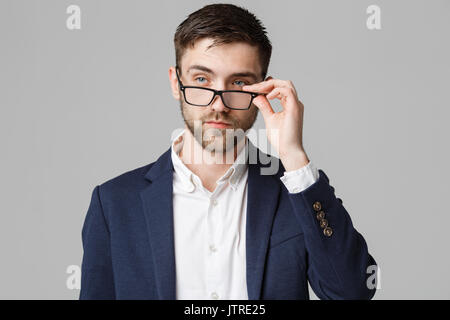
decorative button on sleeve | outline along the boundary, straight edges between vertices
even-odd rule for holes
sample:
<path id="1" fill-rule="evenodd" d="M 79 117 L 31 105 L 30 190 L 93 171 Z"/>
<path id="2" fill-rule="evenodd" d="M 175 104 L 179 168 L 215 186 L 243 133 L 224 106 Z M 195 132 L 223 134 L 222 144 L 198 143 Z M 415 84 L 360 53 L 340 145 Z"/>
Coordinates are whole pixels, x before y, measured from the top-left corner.
<path id="1" fill-rule="evenodd" d="M 325 228 L 328 227 L 328 221 L 326 219 L 322 219 L 321 218 L 320 223 L 321 228 Z"/>
<path id="2" fill-rule="evenodd" d="M 331 228 L 330 227 L 326 227 L 323 231 L 325 236 L 329 237 L 331 236 L 333 232 Z"/>
<path id="3" fill-rule="evenodd" d="M 319 211 L 316 216 L 319 221 L 325 218 L 325 214 L 324 211 Z"/>
<path id="4" fill-rule="evenodd" d="M 313 208 L 316 212 L 321 210 L 322 208 L 322 206 L 320 202 L 318 201 L 317 201 L 313 203 Z"/>
<path id="5" fill-rule="evenodd" d="M 330 237 L 332 235 L 333 231 L 331 227 L 330 227 L 327 219 L 325 219 L 325 213 L 322 209 L 322 205 L 320 201 L 315 201 L 312 206 L 314 211 L 317 212 L 316 217 L 319 222 L 320 227 L 323 229 L 323 232 L 326 237 Z"/>

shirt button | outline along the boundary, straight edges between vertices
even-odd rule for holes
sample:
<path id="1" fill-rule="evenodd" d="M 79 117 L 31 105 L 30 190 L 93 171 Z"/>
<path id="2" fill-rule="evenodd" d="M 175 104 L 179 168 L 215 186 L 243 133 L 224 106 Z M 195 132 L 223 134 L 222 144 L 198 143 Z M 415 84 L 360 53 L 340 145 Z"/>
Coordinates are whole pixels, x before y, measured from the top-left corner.
<path id="1" fill-rule="evenodd" d="M 300 190 L 300 188 L 298 187 L 294 187 L 293 190 L 294 193 L 298 193 Z"/>
<path id="2" fill-rule="evenodd" d="M 211 298 L 216 300 L 220 298 L 219 297 L 217 293 L 216 292 L 212 292 L 214 293 L 211 293 Z"/>
<path id="3" fill-rule="evenodd" d="M 217 250 L 215 246 L 214 245 L 210 245 L 209 247 L 211 252 L 216 252 Z"/>
<path id="4" fill-rule="evenodd" d="M 211 199 L 213 200 L 211 202 L 213 206 L 216 206 L 218 203 L 219 202 L 215 199 Z"/>

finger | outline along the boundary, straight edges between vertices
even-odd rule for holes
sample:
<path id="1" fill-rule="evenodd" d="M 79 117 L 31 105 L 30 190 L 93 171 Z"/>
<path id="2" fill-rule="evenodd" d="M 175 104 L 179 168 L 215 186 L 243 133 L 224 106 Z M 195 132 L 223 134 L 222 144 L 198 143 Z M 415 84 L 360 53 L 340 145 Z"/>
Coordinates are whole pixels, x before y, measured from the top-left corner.
<path id="1" fill-rule="evenodd" d="M 258 96 L 253 100 L 253 104 L 259 109 L 262 114 L 264 118 L 264 119 L 268 119 L 271 115 L 275 113 L 270 104 L 270 103 L 265 96 Z"/>
<path id="2" fill-rule="evenodd" d="M 241 88 L 246 91 L 266 92 L 270 92 L 273 88 L 278 87 L 284 87 L 295 89 L 291 81 L 282 80 L 278 79 L 273 79 L 273 78 L 268 80 L 254 84 L 250 85 L 246 85 Z"/>
<path id="3" fill-rule="evenodd" d="M 282 105 L 284 109 L 287 109 L 294 108 L 294 106 L 298 104 L 298 100 L 295 94 L 295 92 L 292 88 L 278 87 L 279 88 L 275 88 L 268 94 L 266 96 L 267 99 L 270 100 L 277 98 L 280 100 Z"/>

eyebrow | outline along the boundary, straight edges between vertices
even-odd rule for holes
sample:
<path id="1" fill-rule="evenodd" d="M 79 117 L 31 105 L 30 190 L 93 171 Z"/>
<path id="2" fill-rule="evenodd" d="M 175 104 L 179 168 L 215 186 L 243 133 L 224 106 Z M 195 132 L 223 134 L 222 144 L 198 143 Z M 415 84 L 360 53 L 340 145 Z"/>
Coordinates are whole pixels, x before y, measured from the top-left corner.
<path id="1" fill-rule="evenodd" d="M 254 81 L 258 81 L 258 79 L 255 73 L 251 72 L 238 72 L 230 75 L 229 77 L 248 77 L 253 78 Z M 210 74 L 215 75 L 214 71 L 213 71 L 207 67 L 200 65 L 193 65 L 188 68 L 187 73 L 188 73 L 192 70 L 199 70 Z"/>

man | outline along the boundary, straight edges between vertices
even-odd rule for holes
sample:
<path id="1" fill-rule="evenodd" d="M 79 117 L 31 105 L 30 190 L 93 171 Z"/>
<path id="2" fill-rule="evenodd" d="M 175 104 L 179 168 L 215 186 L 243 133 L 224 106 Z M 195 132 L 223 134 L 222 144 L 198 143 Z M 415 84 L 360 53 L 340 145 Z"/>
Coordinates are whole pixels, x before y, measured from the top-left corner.
<path id="1" fill-rule="evenodd" d="M 186 128 L 173 141 L 171 146 L 157 161 L 123 174 L 95 187 L 82 231 L 83 249 L 81 299 L 309 299 L 307 281 L 320 299 L 371 299 L 376 290 L 367 284 L 368 268 L 375 266 L 364 239 L 355 229 L 341 199 L 336 197 L 324 171 L 316 169 L 306 154 L 302 144 L 303 107 L 292 82 L 266 77 L 272 47 L 259 20 L 245 9 L 229 4 L 212 4 L 192 13 L 178 28 L 175 35 L 176 66 L 168 70 L 173 97 L 179 101 Z M 270 144 L 275 148 L 280 158 L 271 157 L 259 151 L 245 136 L 255 121 L 259 110 L 263 115 Z M 275 99 L 281 100 L 282 111 L 274 112 L 269 101 Z M 270 167 L 277 169 L 268 174 Z"/>

